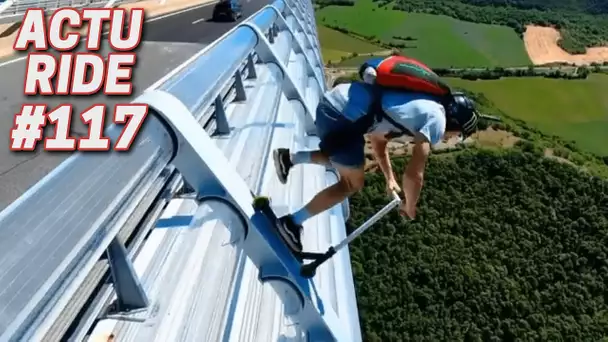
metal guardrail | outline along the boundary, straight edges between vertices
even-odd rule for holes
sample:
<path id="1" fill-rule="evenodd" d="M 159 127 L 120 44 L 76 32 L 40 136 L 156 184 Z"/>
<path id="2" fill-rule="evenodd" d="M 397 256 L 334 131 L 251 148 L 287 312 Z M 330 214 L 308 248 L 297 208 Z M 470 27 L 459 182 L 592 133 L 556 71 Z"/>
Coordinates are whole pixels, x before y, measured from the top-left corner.
<path id="1" fill-rule="evenodd" d="M 148 300 L 131 265 L 132 253 L 128 252 L 120 235 L 129 225 L 133 226 L 132 218 L 143 203 L 151 208 L 150 199 L 159 195 L 159 179 L 167 183 L 176 169 L 200 201 L 213 200 L 227 203 L 243 219 L 242 249 L 261 270 L 260 279 L 272 283 L 287 307 L 286 314 L 301 325 L 312 339 L 339 340 L 341 328 L 335 311 L 320 313 L 313 303 L 310 291 L 291 266 L 280 262 L 285 256 L 284 248 L 276 246 L 263 235 L 269 228 L 254 215 L 251 205 L 251 192 L 210 139 L 209 134 L 228 134 L 230 129 L 225 110 L 227 102 L 247 100 L 243 80 L 255 79 L 257 66 L 261 64 L 272 70 L 284 96 L 289 100 L 308 133 L 314 135 L 314 107 L 325 88 L 323 69 L 312 6 L 308 0 L 279 0 L 262 9 L 153 85 L 133 102 L 149 103 L 151 112 L 130 153 L 76 153 L 0 213 L 0 341 L 33 341 L 49 335 L 57 320 L 83 285 L 102 256 L 106 254 L 116 299 L 113 308 L 117 314 L 147 308 Z M 304 85 L 295 82 L 284 62 L 293 52 L 297 55 L 308 80 Z M 121 130 L 121 126 L 111 126 L 106 132 L 114 141 Z M 88 323 L 79 326 L 84 331 Z"/>

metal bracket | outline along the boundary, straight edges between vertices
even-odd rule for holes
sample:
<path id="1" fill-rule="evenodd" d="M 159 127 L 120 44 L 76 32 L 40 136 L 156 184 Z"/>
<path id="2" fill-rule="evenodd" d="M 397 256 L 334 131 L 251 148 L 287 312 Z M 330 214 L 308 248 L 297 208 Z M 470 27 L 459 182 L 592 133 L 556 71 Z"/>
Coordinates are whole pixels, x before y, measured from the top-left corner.
<path id="1" fill-rule="evenodd" d="M 216 121 L 216 129 L 214 133 L 216 135 L 222 135 L 229 134 L 231 130 L 228 122 L 223 100 L 221 94 L 218 94 L 214 101 L 214 113 Z"/>
<path id="2" fill-rule="evenodd" d="M 253 58 L 253 54 L 249 54 L 247 58 L 246 69 L 247 67 L 247 79 L 252 79 L 257 78 L 257 75 L 255 67 L 255 62 Z"/>
<path id="3" fill-rule="evenodd" d="M 246 101 L 247 97 L 244 84 L 241 70 L 237 70 L 235 74 L 235 99 L 233 99 L 237 102 Z"/>
<path id="4" fill-rule="evenodd" d="M 258 27 L 250 23 L 244 23 L 239 26 L 241 26 L 250 28 L 258 36 L 258 43 L 255 49 L 260 59 L 264 63 L 273 63 L 277 65 L 283 75 L 283 82 L 282 89 L 287 99 L 298 101 L 302 106 L 306 115 L 302 120 L 307 134 L 312 135 L 316 135 L 316 128 L 314 124 L 314 112 L 307 103 L 302 93 L 296 85 L 283 62 L 277 57 L 265 36 Z"/>
<path id="5" fill-rule="evenodd" d="M 110 244 L 106 251 L 111 273 L 112 280 L 117 298 L 114 311 L 123 313 L 135 310 L 147 308 L 149 302 L 147 296 L 135 271 L 123 243 L 116 236 Z"/>

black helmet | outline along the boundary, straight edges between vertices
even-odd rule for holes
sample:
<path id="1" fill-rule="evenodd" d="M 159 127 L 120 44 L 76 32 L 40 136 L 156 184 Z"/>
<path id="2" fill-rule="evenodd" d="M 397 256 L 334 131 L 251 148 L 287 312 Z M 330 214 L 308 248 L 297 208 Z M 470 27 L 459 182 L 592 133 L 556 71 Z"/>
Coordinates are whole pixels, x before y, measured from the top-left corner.
<path id="1" fill-rule="evenodd" d="M 479 120 L 479 115 L 475 108 L 474 102 L 464 94 L 459 92 L 454 92 L 452 95 L 452 99 L 447 107 L 447 122 L 446 131 L 461 131 L 464 140 L 476 131 Z"/>

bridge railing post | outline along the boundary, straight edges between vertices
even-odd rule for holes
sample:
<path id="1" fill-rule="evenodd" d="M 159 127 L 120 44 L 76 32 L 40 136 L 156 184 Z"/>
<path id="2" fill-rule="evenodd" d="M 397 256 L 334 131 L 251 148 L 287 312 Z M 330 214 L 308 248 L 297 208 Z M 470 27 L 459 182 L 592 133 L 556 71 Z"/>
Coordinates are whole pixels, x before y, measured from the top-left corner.
<path id="1" fill-rule="evenodd" d="M 293 15 L 297 25 L 301 29 L 305 36 L 307 41 L 307 46 L 311 48 L 316 57 L 318 62 L 321 67 L 321 74 L 322 72 L 323 62 L 320 48 L 316 33 L 316 30 L 314 14 L 311 10 L 307 10 L 308 6 L 306 4 L 302 9 L 302 4 L 296 0 L 289 0 L 286 4 L 286 10 Z M 313 41 L 310 40 L 311 36 L 313 37 Z M 325 89 L 323 85 L 323 89 Z"/>
<path id="2" fill-rule="evenodd" d="M 258 36 L 258 43 L 255 50 L 262 63 L 271 63 L 277 65 L 282 74 L 282 86 L 283 92 L 288 99 L 297 101 L 304 109 L 304 117 L 300 118 L 303 122 L 307 134 L 314 135 L 316 134 L 316 129 L 314 123 L 314 111 L 309 105 L 301 90 L 297 86 L 284 64 L 275 53 L 271 46 L 271 44 L 262 32 L 254 25 L 250 23 L 241 24 L 241 26 L 250 28 Z M 307 59 L 307 71 L 309 74 L 314 75 L 311 65 Z M 294 35 L 294 39 L 300 50 L 301 48 Z M 307 58 L 305 53 L 303 57 Z"/>
<path id="3" fill-rule="evenodd" d="M 301 21 L 297 18 L 296 11 L 290 8 L 288 4 L 286 4 L 286 11 L 294 16 L 295 23 L 303 33 L 305 41 L 304 42 L 300 42 L 296 34 L 298 28 L 293 29 L 289 27 L 283 15 L 275 8 L 274 9 L 278 12 L 277 25 L 280 29 L 286 30 L 293 38 L 296 47 L 295 51 L 303 54 L 307 64 L 307 71 L 309 76 L 313 76 L 317 81 L 321 90 L 325 89 L 324 85 L 323 68 L 322 60 L 318 51 L 309 39 L 310 36 Z M 317 73 L 314 67 L 313 61 L 308 56 L 306 49 L 310 49 L 316 58 L 317 66 L 320 66 Z"/>
<path id="4" fill-rule="evenodd" d="M 147 308 L 149 301 L 138 276 L 135 272 L 132 262 L 122 241 L 115 237 L 106 250 L 107 257 L 110 267 L 111 278 L 117 298 L 109 314 L 118 314 L 127 313 Z"/>

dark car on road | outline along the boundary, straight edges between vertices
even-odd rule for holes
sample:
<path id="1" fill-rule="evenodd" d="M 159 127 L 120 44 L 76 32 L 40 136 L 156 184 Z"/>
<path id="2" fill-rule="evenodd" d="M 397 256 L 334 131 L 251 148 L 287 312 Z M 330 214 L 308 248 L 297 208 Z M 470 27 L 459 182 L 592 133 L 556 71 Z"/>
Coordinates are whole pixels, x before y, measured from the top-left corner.
<path id="1" fill-rule="evenodd" d="M 216 4 L 213 11 L 213 21 L 223 21 L 221 20 L 235 21 L 242 16 L 242 8 L 241 4 L 239 0 L 222 0 Z"/>

